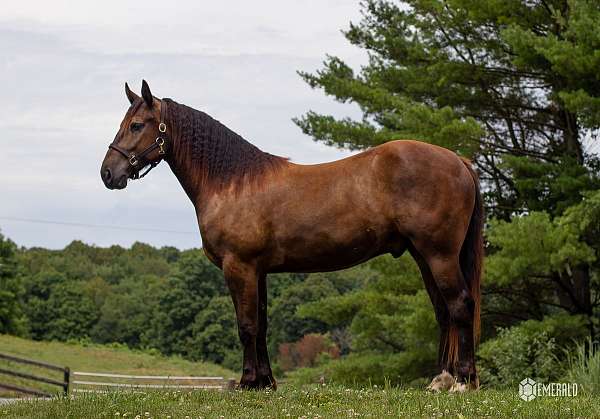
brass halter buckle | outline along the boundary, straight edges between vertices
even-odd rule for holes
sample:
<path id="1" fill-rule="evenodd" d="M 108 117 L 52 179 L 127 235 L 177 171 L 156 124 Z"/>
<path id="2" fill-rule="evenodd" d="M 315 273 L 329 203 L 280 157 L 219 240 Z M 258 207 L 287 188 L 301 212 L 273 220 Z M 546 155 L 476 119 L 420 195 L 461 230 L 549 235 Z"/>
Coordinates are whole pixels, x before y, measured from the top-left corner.
<path id="1" fill-rule="evenodd" d="M 136 166 L 138 163 L 139 162 L 135 154 L 131 154 L 131 156 L 129 158 L 129 162 L 132 166 Z"/>
<path id="2" fill-rule="evenodd" d="M 164 122 L 160 122 L 158 127 L 160 132 L 163 133 L 167 132 L 166 131 L 166 124 Z"/>
<path id="3" fill-rule="evenodd" d="M 159 148 L 159 153 L 160 155 L 164 155 L 166 152 L 164 148 L 165 140 L 161 137 L 157 137 L 155 141 Z M 160 126 L 159 125 L 159 130 L 160 130 Z M 165 124 L 160 123 L 163 125 Z M 163 131 L 161 131 L 161 132 L 165 132 Z"/>

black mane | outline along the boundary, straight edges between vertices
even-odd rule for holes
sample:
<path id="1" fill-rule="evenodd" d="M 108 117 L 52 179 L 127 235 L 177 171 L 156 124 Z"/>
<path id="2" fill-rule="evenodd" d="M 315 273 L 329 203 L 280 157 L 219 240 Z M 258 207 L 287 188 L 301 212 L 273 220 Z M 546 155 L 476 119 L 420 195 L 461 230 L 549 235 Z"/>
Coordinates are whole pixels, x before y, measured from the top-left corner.
<path id="1" fill-rule="evenodd" d="M 178 103 L 170 99 L 163 99 L 167 104 L 167 121 L 170 121 L 178 135 L 175 152 L 180 158 L 182 154 L 191 156 L 192 168 L 201 171 L 193 176 L 200 176 L 201 183 L 209 183 L 213 186 L 224 186 L 234 182 L 246 180 L 253 180 L 269 169 L 274 169 L 280 166 L 288 160 L 262 151 L 239 135 L 205 113 Z"/>

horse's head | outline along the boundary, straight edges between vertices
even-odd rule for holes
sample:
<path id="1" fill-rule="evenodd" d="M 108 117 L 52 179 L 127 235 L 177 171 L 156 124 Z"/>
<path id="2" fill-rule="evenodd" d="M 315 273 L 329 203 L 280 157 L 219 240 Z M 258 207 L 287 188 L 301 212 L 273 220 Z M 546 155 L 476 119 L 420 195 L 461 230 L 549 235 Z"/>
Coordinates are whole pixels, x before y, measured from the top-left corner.
<path id="1" fill-rule="evenodd" d="M 125 87 L 125 93 L 131 105 L 124 117 L 114 140 L 110 145 L 101 167 L 101 177 L 106 187 L 110 189 L 122 189 L 126 187 L 128 178 L 136 179 L 145 175 L 139 173 L 145 166 L 155 167 L 165 155 L 168 145 L 168 141 L 164 116 L 166 105 L 159 100 L 153 97 L 148 85 L 144 79 L 142 83 L 142 94 L 141 98 L 130 90 L 126 82 Z"/>

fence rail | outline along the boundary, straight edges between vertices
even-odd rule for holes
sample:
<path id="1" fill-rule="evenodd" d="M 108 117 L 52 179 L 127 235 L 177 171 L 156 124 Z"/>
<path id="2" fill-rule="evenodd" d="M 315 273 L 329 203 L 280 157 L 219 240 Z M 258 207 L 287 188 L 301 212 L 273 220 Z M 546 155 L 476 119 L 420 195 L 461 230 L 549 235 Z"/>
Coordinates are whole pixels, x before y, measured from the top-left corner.
<path id="1" fill-rule="evenodd" d="M 120 389 L 130 389 L 142 391 L 152 389 L 171 389 L 194 390 L 207 389 L 222 390 L 235 388 L 235 380 L 221 377 L 190 376 L 150 375 L 134 375 L 113 373 L 72 371 L 68 368 L 43 362 L 0 353 L 0 359 L 13 363 L 24 364 L 63 373 L 63 381 L 26 372 L 13 370 L 6 367 L 0 368 L 0 389 L 42 397 L 52 397 L 50 392 L 5 382 L 1 378 L 5 376 L 61 387 L 66 396 L 70 391 L 76 393 L 103 393 Z"/>
<path id="2" fill-rule="evenodd" d="M 86 372 L 82 372 L 76 371 L 71 373 L 75 376 L 86 376 L 99 377 L 116 378 L 131 379 L 164 380 L 191 380 L 214 381 L 221 381 L 225 379 L 222 377 L 212 377 L 190 376 L 164 376 L 134 375 L 116 374 L 108 373 Z"/>
<path id="3" fill-rule="evenodd" d="M 0 353 L 0 360 L 3 360 L 19 364 L 30 365 L 50 370 L 63 372 L 63 382 L 50 378 L 4 368 L 0 368 L 0 376 L 10 376 L 36 382 L 54 385 L 62 388 L 64 395 L 68 394 L 70 383 L 70 372 L 69 368 L 51 364 L 45 362 L 23 358 L 12 355 L 4 354 Z M 32 395 L 43 397 L 52 397 L 50 393 L 36 389 L 11 384 L 0 381 L 0 388 L 11 391 Z"/>
<path id="4" fill-rule="evenodd" d="M 217 390 L 230 389 L 235 387 L 235 380 L 221 377 L 179 376 L 132 375 L 112 373 L 88 372 L 75 371 L 71 373 L 73 378 L 72 383 L 72 391 L 76 393 L 83 393 L 96 392 L 103 393 L 111 390 L 124 389 L 137 389 L 142 391 L 148 389 L 183 389 L 187 390 L 208 389 L 213 389 Z M 93 378 L 100 379 L 108 379 L 105 381 L 93 380 Z M 162 381 L 162 383 L 156 383 L 156 381 Z M 114 382 L 118 380 L 122 382 Z"/>

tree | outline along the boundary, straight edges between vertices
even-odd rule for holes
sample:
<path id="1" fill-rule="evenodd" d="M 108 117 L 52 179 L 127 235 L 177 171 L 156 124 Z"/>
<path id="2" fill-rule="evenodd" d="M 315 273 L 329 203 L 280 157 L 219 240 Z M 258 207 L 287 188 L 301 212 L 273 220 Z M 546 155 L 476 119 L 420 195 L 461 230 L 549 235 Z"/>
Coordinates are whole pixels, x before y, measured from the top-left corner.
<path id="1" fill-rule="evenodd" d="M 52 289 L 47 301 L 38 300 L 36 304 L 31 304 L 35 309 L 35 325 L 32 329 L 36 338 L 46 340 L 58 340 L 65 341 L 71 339 L 80 339 L 89 337 L 92 327 L 99 317 L 99 313 L 93 301 L 85 292 L 82 284 L 72 281 L 62 281 Z"/>
<path id="2" fill-rule="evenodd" d="M 55 288 L 64 283 L 66 279 L 63 274 L 56 272 L 53 268 L 35 273 L 34 275 L 25 275 L 24 285 L 25 287 L 25 293 L 24 310 L 30 326 L 30 334 L 33 339 L 40 340 L 44 339 L 48 331 L 48 315 L 49 311 L 48 302 Z"/>
<path id="3" fill-rule="evenodd" d="M 233 370 L 238 370 L 242 358 L 238 335 L 236 318 L 233 304 L 229 296 L 219 296 L 211 299 L 207 306 L 196 315 L 192 328 L 192 335 L 188 338 L 186 352 L 191 359 L 215 362 Z"/>
<path id="4" fill-rule="evenodd" d="M 368 52 L 370 61 L 357 73 L 341 59 L 328 56 L 322 69 L 313 74 L 301 71 L 302 78 L 313 88 L 320 88 L 340 102 L 355 102 L 363 112 L 363 120 L 337 119 L 311 111 L 295 121 L 304 132 L 325 143 L 351 149 L 359 149 L 379 144 L 395 138 L 412 137 L 444 146 L 476 159 L 487 193 L 487 203 L 491 214 L 507 220 L 516 212 L 539 207 L 539 203 L 558 212 L 579 201 L 581 191 L 599 187 L 598 179 L 591 169 L 599 167 L 597 157 L 584 141 L 595 138 L 600 122 L 600 79 L 596 76 L 600 59 L 596 51 L 600 45 L 600 3 L 589 0 L 480 1 L 468 0 L 414 0 L 399 2 L 384 0 L 369 0 L 363 3 L 363 21 L 351 25 L 344 35 L 350 42 Z"/>
<path id="5" fill-rule="evenodd" d="M 307 302 L 300 306 L 297 314 L 301 317 L 317 319 L 333 327 L 348 327 L 352 336 L 352 352 L 377 352 L 382 353 L 411 351 L 420 352 L 435 361 L 437 346 L 437 327 L 432 306 L 423 287 L 419 271 L 415 263 L 407 255 L 397 259 L 387 256 L 378 258 L 366 264 L 371 271 L 370 280 L 360 288 L 341 295 L 333 295 L 315 302 Z"/>
<path id="6" fill-rule="evenodd" d="M 496 221 L 489 230 L 488 239 L 494 251 L 486 260 L 486 285 L 484 313 L 494 320 L 494 324 L 512 325 L 516 320 L 536 319 L 541 320 L 547 315 L 558 312 L 584 316 L 591 335 L 594 336 L 598 320 L 597 310 L 600 306 L 600 284 L 598 255 L 600 250 L 600 192 L 588 193 L 582 202 L 567 209 L 563 215 L 553 219 L 546 212 L 533 212 L 526 216 L 513 218 L 512 222 Z M 584 271 L 591 278 L 590 287 L 582 287 L 575 273 Z"/>
<path id="7" fill-rule="evenodd" d="M 179 353 L 187 356 L 189 348 L 187 342 L 194 335 L 193 328 L 196 316 L 201 311 L 207 306 L 212 298 L 228 294 L 222 273 L 196 248 L 182 253 L 177 262 L 174 273 L 168 280 L 166 290 L 157 296 L 158 301 L 156 310 L 149 325 L 149 329 L 144 338 L 143 345 L 154 347 L 167 354 Z"/>
<path id="8" fill-rule="evenodd" d="M 286 342 L 296 342 L 306 334 L 311 333 L 325 333 L 328 329 L 328 325 L 319 320 L 312 318 L 304 318 L 297 315 L 297 310 L 300 305 L 307 302 L 319 300 L 339 293 L 330 281 L 317 275 L 309 275 L 308 279 L 303 282 L 297 283 L 290 286 L 283 291 L 280 296 L 273 301 L 273 304 L 269 311 L 269 334 L 268 343 L 271 354 L 277 354 L 279 345 Z"/>
<path id="9" fill-rule="evenodd" d="M 477 0 L 411 0 L 400 2 L 388 0 L 368 0 L 363 3 L 363 20 L 352 24 L 344 34 L 351 43 L 368 51 L 369 63 L 356 72 L 340 58 L 327 56 L 323 68 L 313 73 L 299 72 L 303 79 L 313 88 L 319 88 L 338 101 L 356 103 L 363 112 L 363 120 L 338 119 L 310 111 L 295 121 L 304 132 L 325 143 L 351 149 L 360 149 L 398 138 L 412 137 L 449 148 L 474 159 L 480 172 L 489 216 L 508 221 L 517 215 L 535 211 L 547 212 L 549 222 L 580 202 L 586 191 L 600 188 L 598 148 L 594 148 L 600 125 L 600 79 L 598 75 L 600 60 L 600 2 L 589 0 Z M 591 308 L 592 266 L 589 261 L 577 264 L 562 274 L 561 280 L 581 300 L 578 304 L 589 317 Z M 541 305 L 540 294 L 530 289 L 516 303 L 530 308 Z M 549 285 L 558 300 L 566 291 L 555 280 Z M 586 235 L 582 238 L 592 248 L 599 238 Z M 499 288 L 487 289 L 488 298 L 494 299 Z M 519 312 L 506 304 L 502 310 L 507 314 Z M 519 234 L 516 224 L 511 233 Z"/>
<path id="10" fill-rule="evenodd" d="M 343 355 L 339 361 L 328 362 L 318 367 L 320 372 L 340 383 L 367 382 L 379 383 L 388 378 L 395 384 L 406 383 L 419 377 L 433 374 L 437 352 L 439 330 L 429 298 L 423 286 L 419 269 L 408 254 L 396 259 L 388 254 L 372 260 L 358 268 L 351 270 L 360 272 L 365 279 L 359 288 L 351 289 L 342 294 L 332 295 L 313 302 L 307 302 L 298 308 L 297 315 L 302 318 L 316 319 L 326 324 L 330 330 L 347 330 L 351 338 L 349 348 L 344 348 L 331 332 L 331 338 L 339 347 Z M 281 348 L 284 356 L 294 356 L 291 346 Z"/>
<path id="11" fill-rule="evenodd" d="M 22 307 L 22 297 L 24 290 L 21 282 L 17 275 L 15 255 L 16 247 L 14 243 L 0 234 L 0 333 L 4 333 L 18 335 L 23 335 L 26 331 L 26 320 L 23 314 Z"/>
<path id="12" fill-rule="evenodd" d="M 123 343 L 135 349 L 148 344 L 146 337 L 150 323 L 158 308 L 158 301 L 152 297 L 165 292 L 167 288 L 166 280 L 157 277 L 153 275 L 141 275 L 127 278 L 120 283 L 107 289 L 104 281 L 91 281 L 86 284 L 86 293 L 95 300 L 96 304 L 100 311 L 100 315 L 90 334 L 94 341 L 105 343 L 116 342 Z"/>

